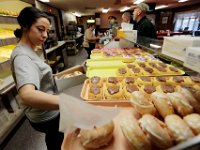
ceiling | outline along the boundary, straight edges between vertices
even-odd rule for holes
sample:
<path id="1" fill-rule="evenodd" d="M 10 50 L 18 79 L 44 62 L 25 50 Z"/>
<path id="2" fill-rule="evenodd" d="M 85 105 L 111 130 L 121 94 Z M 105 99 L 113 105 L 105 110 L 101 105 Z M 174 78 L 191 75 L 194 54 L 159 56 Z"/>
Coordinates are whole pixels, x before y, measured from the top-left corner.
<path id="1" fill-rule="evenodd" d="M 118 11 L 122 8 L 126 6 L 128 6 L 132 8 L 129 10 L 133 10 L 135 5 L 132 3 L 137 0 L 50 0 L 47 4 L 52 6 L 63 10 L 67 12 L 72 12 L 72 13 L 76 12 L 82 15 L 82 16 L 87 15 L 92 15 L 96 12 L 101 12 L 102 10 L 102 8 L 110 8 L 109 11 Z M 178 3 L 178 0 L 146 0 L 143 2 L 150 3 L 156 3 L 156 6 L 163 5 L 168 5 L 167 9 L 168 8 L 174 8 L 178 7 L 187 6 L 195 4 L 200 4 L 200 0 L 190 0 L 186 2 L 180 3 Z"/>

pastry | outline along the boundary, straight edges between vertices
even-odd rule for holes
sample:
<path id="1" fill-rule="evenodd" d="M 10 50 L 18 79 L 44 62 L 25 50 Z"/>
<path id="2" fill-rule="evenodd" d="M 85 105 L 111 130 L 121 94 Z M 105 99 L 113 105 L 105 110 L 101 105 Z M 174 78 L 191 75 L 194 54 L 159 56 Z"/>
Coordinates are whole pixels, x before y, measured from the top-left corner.
<path id="1" fill-rule="evenodd" d="M 177 92 L 173 92 L 175 93 L 167 93 L 167 96 L 169 96 L 171 102 L 173 106 L 173 107 L 179 115 L 183 116 L 193 113 L 193 108 L 189 103 L 185 97 L 181 94 Z"/>
<path id="2" fill-rule="evenodd" d="M 95 85 L 91 85 L 91 87 L 89 89 L 89 93 L 88 98 L 91 100 L 102 100 L 103 99 L 103 95 L 102 88 L 98 87 L 100 86 Z"/>
<path id="3" fill-rule="evenodd" d="M 119 82 L 117 78 L 115 77 L 108 77 L 106 80 L 106 85 L 107 87 L 115 85 L 119 85 Z"/>
<path id="4" fill-rule="evenodd" d="M 172 66 L 169 67 L 170 72 L 177 73 L 180 71 L 176 68 Z"/>
<path id="5" fill-rule="evenodd" d="M 170 83 L 177 85 L 178 84 L 184 83 L 184 77 L 182 76 L 174 76 L 170 77 Z"/>
<path id="6" fill-rule="evenodd" d="M 157 91 L 165 93 L 171 93 L 175 92 L 175 86 L 174 86 L 170 84 L 162 84 L 156 87 L 156 89 Z"/>
<path id="7" fill-rule="evenodd" d="M 123 98 L 123 90 L 121 86 L 115 85 L 111 85 L 113 86 L 104 87 L 104 91 L 105 97 L 107 100 L 122 100 Z"/>
<path id="8" fill-rule="evenodd" d="M 143 62 L 139 63 L 138 62 L 138 66 L 141 66 L 139 67 L 143 68 L 147 67 L 146 63 L 141 63 Z"/>
<path id="9" fill-rule="evenodd" d="M 135 83 L 135 79 L 132 77 L 125 77 L 123 80 L 123 84 L 124 86 L 128 84 L 134 84 Z"/>
<path id="10" fill-rule="evenodd" d="M 153 81 L 151 77 L 143 76 L 139 77 L 137 79 L 137 84 L 142 85 L 152 85 L 152 81 Z"/>
<path id="11" fill-rule="evenodd" d="M 167 64 L 166 64 L 162 62 L 158 62 L 158 65 L 163 68 L 167 68 Z"/>
<path id="12" fill-rule="evenodd" d="M 165 123 L 170 132 L 170 134 L 175 142 L 178 143 L 188 140 L 190 138 L 194 137 L 194 135 L 191 129 L 190 128 L 178 115 L 172 114 L 173 115 L 169 115 L 165 117 Z"/>
<path id="13" fill-rule="evenodd" d="M 98 128 L 94 127 L 93 129 L 87 129 L 89 130 L 83 129 L 81 129 L 79 134 L 78 137 L 79 138 L 81 143 L 83 147 L 91 149 L 96 149 L 109 144 L 109 141 L 110 143 L 113 137 L 114 125 L 114 123 L 112 122 L 109 123 L 103 126 Z"/>
<path id="14" fill-rule="evenodd" d="M 173 114 L 174 114 L 174 110 L 169 98 L 166 94 L 159 92 L 155 92 L 151 94 L 150 99 L 153 103 L 155 107 L 161 116 L 164 118 L 168 115 Z"/>
<path id="15" fill-rule="evenodd" d="M 117 75 L 120 76 L 128 76 L 129 74 L 127 69 L 125 68 L 121 68 L 117 69 Z"/>
<path id="16" fill-rule="evenodd" d="M 145 67 L 144 69 L 143 67 L 144 73 L 144 75 L 153 75 L 158 73 L 152 68 L 150 67 Z"/>
<path id="17" fill-rule="evenodd" d="M 124 94 L 126 99 L 130 99 L 131 95 L 131 93 L 135 91 L 139 91 L 139 88 L 135 85 L 131 84 L 127 84 L 129 85 L 124 86 Z"/>
<path id="18" fill-rule="evenodd" d="M 194 109 L 196 112 L 200 113 L 200 102 L 196 100 L 190 91 L 185 88 L 179 87 L 177 87 L 176 90 L 177 92 L 183 95 Z"/>
<path id="19" fill-rule="evenodd" d="M 133 92 L 132 92 L 131 96 L 130 101 L 132 105 L 136 110 L 139 113 L 143 115 L 144 114 L 150 114 L 155 115 L 156 111 L 156 110 L 153 104 L 148 100 L 148 96 L 144 94 L 146 93 L 139 91 L 135 91 Z"/>
<path id="20" fill-rule="evenodd" d="M 152 62 L 149 62 L 148 65 L 154 68 L 158 67 L 157 66 L 157 64 Z"/>
<path id="21" fill-rule="evenodd" d="M 200 81 L 200 77 L 192 76 L 190 77 L 193 82 L 194 83 L 198 83 L 199 85 Z"/>
<path id="22" fill-rule="evenodd" d="M 76 71 L 75 70 L 74 75 L 78 76 L 79 75 L 80 75 L 84 74 L 80 71 Z"/>
<path id="23" fill-rule="evenodd" d="M 144 132 L 148 135 L 149 138 L 153 145 L 160 149 L 165 149 L 171 147 L 173 144 L 172 140 L 169 134 L 166 126 L 163 122 L 159 120 L 155 117 L 149 114 L 145 114 L 139 121 L 139 123 Z"/>
<path id="24" fill-rule="evenodd" d="M 95 85 L 93 84 L 100 86 L 98 87 L 102 87 L 103 83 L 103 82 L 102 78 L 101 78 L 97 76 L 92 76 L 94 77 L 90 78 L 89 83 L 90 81 L 90 85 Z"/>
<path id="25" fill-rule="evenodd" d="M 156 91 L 156 88 L 152 85 L 145 85 L 141 87 L 142 90 L 148 94 L 150 94 Z"/>
<path id="26" fill-rule="evenodd" d="M 160 66 L 156 67 L 155 68 L 161 73 L 166 73 L 167 71 L 167 69 Z"/>
<path id="27" fill-rule="evenodd" d="M 157 76 L 159 77 L 154 77 L 154 81 L 153 82 L 155 86 L 162 84 L 164 84 L 168 83 L 168 77 L 167 77 Z"/>
<path id="28" fill-rule="evenodd" d="M 129 69 L 134 68 L 137 66 L 132 64 L 127 64 L 127 66 Z"/>
<path id="29" fill-rule="evenodd" d="M 136 68 L 132 68 L 128 71 L 130 72 L 130 76 L 138 76 L 142 74 L 142 72 L 140 68 L 138 67 L 134 67 Z"/>
<path id="30" fill-rule="evenodd" d="M 69 74 L 65 74 L 64 79 L 67 78 L 74 77 L 75 76 L 74 73 L 67 73 Z"/>
<path id="31" fill-rule="evenodd" d="M 151 148 L 151 144 L 147 137 L 143 132 L 140 127 L 137 120 L 132 116 L 128 116 L 128 117 L 123 118 L 120 123 L 121 128 L 124 135 L 129 142 L 131 146 L 131 149 L 138 150 L 150 150 Z"/>
<path id="32" fill-rule="evenodd" d="M 195 134 L 196 135 L 200 134 L 200 115 L 198 114 L 192 113 L 194 114 L 190 114 L 184 117 L 183 119 L 189 126 Z"/>

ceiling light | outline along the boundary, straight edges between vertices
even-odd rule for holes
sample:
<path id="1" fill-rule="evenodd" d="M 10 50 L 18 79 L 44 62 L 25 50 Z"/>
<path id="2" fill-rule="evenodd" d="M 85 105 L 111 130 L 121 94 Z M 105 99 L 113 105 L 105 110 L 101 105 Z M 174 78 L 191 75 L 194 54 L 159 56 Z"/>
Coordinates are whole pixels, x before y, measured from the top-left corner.
<path id="1" fill-rule="evenodd" d="M 180 3 L 188 1 L 189 0 L 179 0 L 178 2 Z"/>
<path id="2" fill-rule="evenodd" d="M 133 3 L 135 4 L 139 4 L 145 0 L 137 0 Z"/>
<path id="3" fill-rule="evenodd" d="M 120 8 L 120 12 L 122 12 L 126 11 L 130 9 L 130 7 L 125 7 L 121 9 Z"/>
<path id="4" fill-rule="evenodd" d="M 50 2 L 50 0 L 40 0 L 38 1 L 45 2 Z"/>
<path id="5" fill-rule="evenodd" d="M 109 8 L 103 8 L 102 11 L 102 13 L 107 13 L 109 10 Z"/>
<path id="6" fill-rule="evenodd" d="M 95 23 L 95 20 L 93 19 L 89 19 L 88 18 L 87 23 Z"/>
<path id="7" fill-rule="evenodd" d="M 156 10 L 161 9 L 168 7 L 168 5 L 158 5 L 160 6 L 156 6 L 155 10 L 156 8 Z"/>

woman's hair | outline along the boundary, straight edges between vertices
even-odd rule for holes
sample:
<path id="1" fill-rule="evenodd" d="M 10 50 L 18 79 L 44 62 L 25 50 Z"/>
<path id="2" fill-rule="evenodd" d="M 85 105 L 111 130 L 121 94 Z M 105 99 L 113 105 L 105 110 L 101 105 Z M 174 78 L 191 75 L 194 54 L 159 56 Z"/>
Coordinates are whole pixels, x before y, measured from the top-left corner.
<path id="1" fill-rule="evenodd" d="M 21 28 L 20 29 L 16 29 L 14 32 L 14 33 L 17 38 L 21 38 L 23 33 L 24 29 L 30 29 L 30 27 L 38 20 L 36 19 L 43 18 L 47 18 L 49 20 L 48 16 L 45 13 L 34 7 L 25 7 L 20 13 L 18 17 L 17 16 L 17 20 Z"/>

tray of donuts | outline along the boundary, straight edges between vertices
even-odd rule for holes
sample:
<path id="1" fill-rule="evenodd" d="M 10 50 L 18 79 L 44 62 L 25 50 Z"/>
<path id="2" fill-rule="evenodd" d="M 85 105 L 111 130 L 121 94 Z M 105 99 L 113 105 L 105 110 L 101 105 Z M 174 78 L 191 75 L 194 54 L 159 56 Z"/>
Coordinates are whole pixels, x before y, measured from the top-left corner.
<path id="1" fill-rule="evenodd" d="M 198 90 L 200 90 L 200 78 L 191 76 L 174 76 L 152 77 L 148 77 L 144 76 L 140 77 L 113 77 L 103 78 L 96 76 L 92 77 L 92 78 L 85 80 L 81 93 L 81 98 L 87 101 L 105 101 L 109 103 L 115 102 L 116 103 L 129 103 L 130 97 L 132 92 L 136 91 L 140 91 L 145 92 L 148 96 L 152 93 L 158 91 L 164 93 L 172 93 L 177 91 L 179 87 L 187 87 L 187 89 Z"/>
<path id="2" fill-rule="evenodd" d="M 183 97 L 179 97 L 184 95 L 177 92 L 173 95 L 169 95 L 159 92 L 154 92 L 149 98 L 144 92 L 136 91 L 132 93 L 131 99 L 131 103 L 127 106 L 119 105 L 117 106 L 122 107 L 119 115 L 115 117 L 112 121 L 105 125 L 101 127 L 95 127 L 92 129 L 87 130 L 83 129 L 78 130 L 67 136 L 65 136 L 62 146 L 62 150 L 76 150 L 74 149 L 83 150 L 93 149 L 104 150 L 133 150 L 160 149 L 166 149 L 171 148 L 182 147 L 179 149 L 187 148 L 196 142 L 196 143 L 200 144 L 200 115 L 194 112 L 187 102 L 181 103 Z M 100 105 L 107 105 L 107 103 L 103 102 Z M 98 105 L 100 103 L 92 103 Z M 172 100 L 173 104 L 170 104 Z M 112 106 L 115 106 L 114 102 Z M 171 97 L 175 96 L 175 98 Z"/>
<path id="3" fill-rule="evenodd" d="M 118 76 L 159 76 L 176 75 L 181 75 L 185 74 L 185 72 L 171 65 L 163 63 L 164 62 L 158 61 L 151 61 L 149 62 L 139 62 L 129 63 L 124 67 L 122 67 L 118 68 L 117 73 Z"/>

